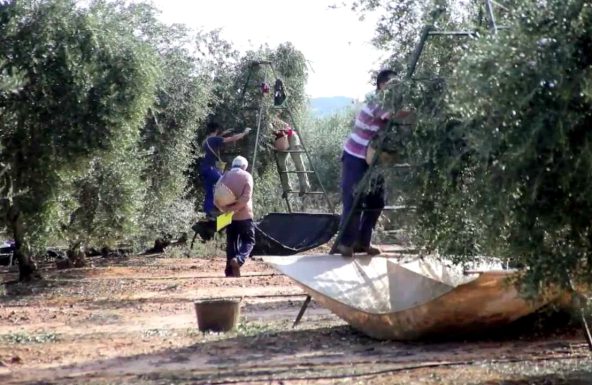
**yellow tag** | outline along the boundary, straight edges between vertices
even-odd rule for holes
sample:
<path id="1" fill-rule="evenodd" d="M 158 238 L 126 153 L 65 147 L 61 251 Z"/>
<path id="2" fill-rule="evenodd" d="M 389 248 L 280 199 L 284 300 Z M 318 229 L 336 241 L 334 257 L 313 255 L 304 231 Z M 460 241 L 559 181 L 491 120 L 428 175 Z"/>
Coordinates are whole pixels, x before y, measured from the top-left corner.
<path id="1" fill-rule="evenodd" d="M 229 225 L 232 221 L 232 219 L 234 212 L 230 211 L 217 216 L 216 221 L 216 231 L 219 231 Z"/>
<path id="2" fill-rule="evenodd" d="M 216 161 L 215 166 L 221 173 L 224 173 L 226 168 L 226 162 L 220 161 Z"/>

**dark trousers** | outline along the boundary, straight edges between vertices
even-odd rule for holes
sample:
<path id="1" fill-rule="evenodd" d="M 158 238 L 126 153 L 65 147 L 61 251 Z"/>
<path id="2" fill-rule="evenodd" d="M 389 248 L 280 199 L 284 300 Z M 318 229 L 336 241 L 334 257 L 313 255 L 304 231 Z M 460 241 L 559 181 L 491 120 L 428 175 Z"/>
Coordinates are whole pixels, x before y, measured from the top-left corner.
<path id="1" fill-rule="evenodd" d="M 227 261 L 227 271 L 228 269 L 228 263 L 231 259 L 236 258 L 241 266 L 246 260 L 251 253 L 255 244 L 255 230 L 252 218 L 247 220 L 234 220 L 226 227 L 227 241 L 226 249 Z"/>
<path id="2" fill-rule="evenodd" d="M 373 230 L 385 205 L 385 196 L 384 179 L 380 177 L 373 181 L 371 185 L 371 191 L 363 195 L 360 199 L 356 208 L 353 207 L 354 200 L 354 196 L 357 186 L 362 179 L 369 166 L 367 164 L 365 159 L 361 159 L 344 152 L 342 158 L 342 194 L 343 208 L 341 220 L 343 225 L 349 213 L 353 210 L 355 210 L 346 229 L 345 229 L 340 243 L 351 248 L 355 244 L 365 247 L 370 245 Z M 368 209 L 368 211 L 361 211 L 364 209 Z"/>

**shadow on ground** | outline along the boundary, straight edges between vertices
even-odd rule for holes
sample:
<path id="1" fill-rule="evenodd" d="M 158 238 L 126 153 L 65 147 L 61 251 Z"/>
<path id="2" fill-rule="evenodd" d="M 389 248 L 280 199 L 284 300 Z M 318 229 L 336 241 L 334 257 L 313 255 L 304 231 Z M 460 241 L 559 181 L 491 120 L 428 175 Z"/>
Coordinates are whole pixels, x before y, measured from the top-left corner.
<path id="1" fill-rule="evenodd" d="M 12 280 L 0 283 L 0 304 L 6 305 L 10 303 L 11 304 L 25 298 L 37 296 L 46 292 L 50 292 L 58 288 L 68 286 L 70 282 L 54 282 L 42 279 L 31 282 L 19 282 Z"/>
<path id="2" fill-rule="evenodd" d="M 109 383 L 155 385 L 175 383 L 179 385 L 192 384 L 277 383 L 296 381 L 329 381 L 343 379 L 355 379 L 359 381 L 366 377 L 387 376 L 407 371 L 460 366 L 488 365 L 497 362 L 519 362 L 572 359 L 575 350 L 570 342 L 544 339 L 517 340 L 508 332 L 501 340 L 491 333 L 484 339 L 467 341 L 411 342 L 377 341 L 362 335 L 346 325 L 313 329 L 276 331 L 267 330 L 259 325 L 252 328 L 248 324 L 238 331 L 239 336 L 229 337 L 194 334 L 201 341 L 184 348 L 167 349 L 129 357 L 116 357 L 73 366 L 66 366 L 50 371 L 37 373 L 37 380 L 52 379 L 47 384 L 105 384 Z M 557 382 L 539 382 L 545 379 L 536 377 L 522 379 L 518 382 L 496 382 L 502 384 L 542 384 L 557 385 L 566 383 L 585 384 L 590 382 L 577 382 L 582 375 L 576 372 L 572 380 L 557 377 Z M 18 381 L 14 378 L 14 384 L 41 384 L 38 382 Z"/>
<path id="3" fill-rule="evenodd" d="M 592 385 L 592 369 L 588 370 L 580 370 L 567 374 L 558 374 L 535 376 L 525 377 L 520 379 L 516 379 L 496 381 L 489 381 L 480 383 L 479 385 Z"/>

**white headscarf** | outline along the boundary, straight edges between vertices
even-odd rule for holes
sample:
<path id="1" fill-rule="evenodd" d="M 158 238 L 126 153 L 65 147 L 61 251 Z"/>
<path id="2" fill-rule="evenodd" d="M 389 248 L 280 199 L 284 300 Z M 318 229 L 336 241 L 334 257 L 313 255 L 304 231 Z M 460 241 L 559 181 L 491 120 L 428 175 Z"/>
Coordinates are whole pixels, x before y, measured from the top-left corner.
<path id="1" fill-rule="evenodd" d="M 232 162 L 232 168 L 238 167 L 244 170 L 246 170 L 248 166 L 248 162 L 246 158 L 242 156 L 238 156 L 234 158 Z"/>

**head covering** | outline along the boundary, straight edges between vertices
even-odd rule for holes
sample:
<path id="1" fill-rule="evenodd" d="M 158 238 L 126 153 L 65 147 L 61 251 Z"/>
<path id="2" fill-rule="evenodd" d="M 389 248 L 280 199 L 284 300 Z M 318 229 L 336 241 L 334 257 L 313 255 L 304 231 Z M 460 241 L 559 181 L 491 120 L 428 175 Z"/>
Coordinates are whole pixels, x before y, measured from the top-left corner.
<path id="1" fill-rule="evenodd" d="M 248 163 L 247 159 L 242 156 L 238 156 L 234 158 L 232 162 L 232 168 L 238 167 L 244 170 L 248 167 Z"/>

